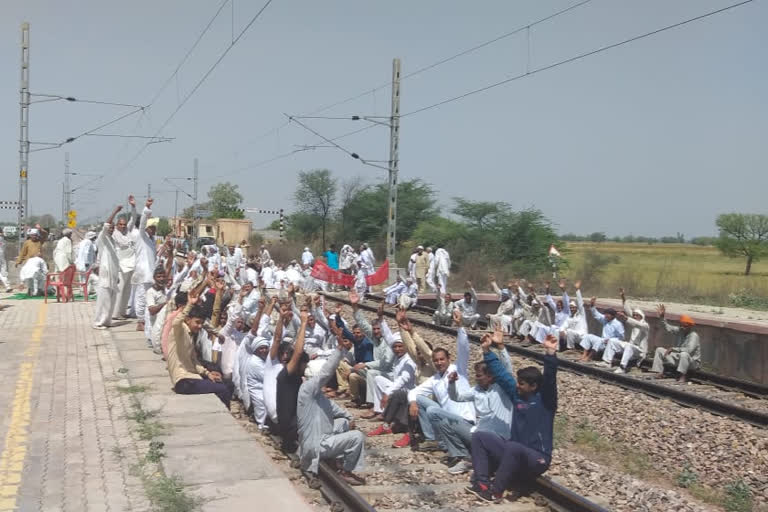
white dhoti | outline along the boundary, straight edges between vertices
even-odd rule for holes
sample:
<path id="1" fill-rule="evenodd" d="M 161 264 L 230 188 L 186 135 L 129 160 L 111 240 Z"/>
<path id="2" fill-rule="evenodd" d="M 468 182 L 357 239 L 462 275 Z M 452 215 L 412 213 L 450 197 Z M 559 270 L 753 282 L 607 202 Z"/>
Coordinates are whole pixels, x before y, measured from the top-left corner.
<path id="1" fill-rule="evenodd" d="M 489 330 L 494 330 L 497 326 L 501 328 L 504 333 L 511 334 L 512 330 L 512 316 L 507 314 L 493 314 L 488 316 L 489 322 Z"/>
<path id="2" fill-rule="evenodd" d="M 578 343 L 579 345 L 584 335 L 581 333 L 571 329 L 565 329 L 564 333 L 566 341 L 566 347 L 569 349 L 574 349 Z"/>
<path id="3" fill-rule="evenodd" d="M 447 290 L 447 281 L 448 275 L 446 274 L 439 273 L 437 274 L 438 282 L 438 286 L 441 294 L 445 294 Z"/>
<path id="4" fill-rule="evenodd" d="M 378 370 L 374 369 L 365 369 L 366 389 L 366 403 L 374 403 L 375 394 L 374 393 L 374 389 L 376 385 L 375 380 L 377 376 L 381 376 L 382 372 Z"/>
<path id="5" fill-rule="evenodd" d="M 250 397 L 250 403 L 253 409 L 253 416 L 256 422 L 261 426 L 265 424 L 267 413 L 266 407 L 264 402 L 263 389 L 258 391 L 252 391 L 249 393 Z"/>
<path id="6" fill-rule="evenodd" d="M 452 314 L 441 313 L 436 310 L 433 314 L 433 323 L 436 325 L 443 325 L 447 326 L 452 324 Z"/>
<path id="7" fill-rule="evenodd" d="M 131 295 L 132 289 L 131 279 L 133 275 L 133 271 L 128 272 L 121 272 L 119 276 L 119 281 L 114 311 L 112 313 L 113 318 L 121 318 L 127 315 L 129 300 Z"/>
<path id="8" fill-rule="evenodd" d="M 145 321 L 146 307 L 146 292 L 153 286 L 152 283 L 139 283 L 135 285 L 134 292 L 134 306 L 136 315 L 139 321 Z"/>
<path id="9" fill-rule="evenodd" d="M 616 339 L 610 339 L 606 345 L 603 356 L 603 361 L 612 364 L 614 357 L 618 354 L 622 355 L 620 366 L 626 368 L 632 360 L 640 357 L 640 348 L 629 342 L 623 341 Z"/>
<path id="10" fill-rule="evenodd" d="M 93 326 L 97 327 L 101 326 L 108 327 L 111 325 L 112 314 L 116 298 L 117 291 L 113 288 L 101 286 L 97 286 L 97 296 Z"/>
<path id="11" fill-rule="evenodd" d="M 9 281 L 7 277 L 8 273 L 7 268 L 7 263 L 4 257 L 0 257 L 0 281 L 6 289 L 10 288 Z"/>
<path id="12" fill-rule="evenodd" d="M 369 387 L 373 395 L 372 399 L 373 407 L 373 411 L 379 413 L 383 411 L 381 404 L 381 399 L 383 395 L 385 390 L 392 384 L 391 380 L 381 375 L 377 375 L 372 379 L 374 385 Z"/>
<path id="13" fill-rule="evenodd" d="M 532 333 L 534 326 L 534 322 L 528 320 L 524 320 L 518 329 L 518 334 L 525 337 Z"/>
<path id="14" fill-rule="evenodd" d="M 592 334 L 587 334 L 581 339 L 580 345 L 586 350 L 591 350 L 595 352 L 599 352 L 603 350 L 606 344 L 606 340 L 599 336 Z"/>
<path id="15" fill-rule="evenodd" d="M 35 277 L 24 279 L 24 282 L 29 294 L 32 295 L 38 295 L 39 291 L 43 289 L 45 285 L 45 276 L 38 276 L 40 277 Z"/>
<path id="16" fill-rule="evenodd" d="M 318 374 L 326 361 L 326 357 L 318 358 L 309 361 L 304 375 L 306 378 L 310 378 Z"/>
<path id="17" fill-rule="evenodd" d="M 411 308 L 417 301 L 417 299 L 411 297 L 405 294 L 401 294 L 398 298 L 397 304 L 406 310 Z"/>

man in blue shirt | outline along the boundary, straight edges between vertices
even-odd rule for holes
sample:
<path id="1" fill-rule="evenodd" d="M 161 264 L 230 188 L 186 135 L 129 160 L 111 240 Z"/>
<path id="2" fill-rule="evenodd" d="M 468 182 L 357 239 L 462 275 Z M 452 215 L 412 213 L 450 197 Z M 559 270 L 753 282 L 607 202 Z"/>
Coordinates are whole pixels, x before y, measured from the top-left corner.
<path id="1" fill-rule="evenodd" d="M 550 335 L 541 343 L 545 350 L 543 377 L 538 367 L 523 368 L 517 372 L 517 380 L 507 372 L 503 364 L 491 350 L 492 338 L 483 338 L 484 361 L 494 380 L 512 400 L 514 410 L 510 439 L 506 440 L 495 432 L 487 431 L 476 431 L 472 438 L 472 459 L 474 470 L 473 485 L 466 490 L 486 501 L 500 501 L 506 489 L 513 483 L 529 482 L 545 472 L 551 463 L 554 418 L 557 407 L 557 385 L 556 380 L 558 339 Z M 490 475 L 495 470 L 495 479 L 491 482 Z M 503 333 L 496 331 L 493 338 Z"/>
<path id="2" fill-rule="evenodd" d="M 342 336 L 352 342 L 354 349 L 354 355 L 355 363 L 366 363 L 374 360 L 374 344 L 364 333 L 360 325 L 356 324 L 353 327 L 351 332 L 347 329 L 341 317 L 341 311 L 339 307 L 335 318 L 336 326 L 342 330 Z"/>
<path id="3" fill-rule="evenodd" d="M 327 265 L 331 268 L 335 270 L 339 270 L 339 264 L 338 253 L 337 255 L 335 244 L 331 244 L 330 248 L 324 253 L 327 261 Z"/>

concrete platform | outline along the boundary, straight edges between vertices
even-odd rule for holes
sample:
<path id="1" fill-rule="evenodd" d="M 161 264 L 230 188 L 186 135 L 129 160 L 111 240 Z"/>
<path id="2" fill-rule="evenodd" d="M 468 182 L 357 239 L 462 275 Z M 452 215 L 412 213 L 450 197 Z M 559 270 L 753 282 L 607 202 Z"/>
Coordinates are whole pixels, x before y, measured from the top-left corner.
<path id="1" fill-rule="evenodd" d="M 146 346 L 141 332 L 136 332 L 134 325 L 126 325 L 107 332 L 115 345 L 123 368 L 128 370 L 122 374 L 129 385 L 146 386 L 146 390 L 139 395 L 143 411 L 156 411 L 155 419 L 168 427 L 167 431 L 156 439 L 163 442 L 165 455 L 161 463 L 166 475 L 179 475 L 189 491 L 203 500 L 202 510 L 213 512 L 257 508 L 261 511 L 309 511 L 311 507 L 258 443 L 239 425 L 215 395 L 178 395 L 173 392 L 165 363 Z"/>

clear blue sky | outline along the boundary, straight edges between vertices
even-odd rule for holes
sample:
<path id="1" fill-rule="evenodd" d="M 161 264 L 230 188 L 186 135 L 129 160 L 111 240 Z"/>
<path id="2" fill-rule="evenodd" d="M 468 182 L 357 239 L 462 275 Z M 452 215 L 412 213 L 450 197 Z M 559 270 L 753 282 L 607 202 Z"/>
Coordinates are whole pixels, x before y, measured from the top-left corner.
<path id="1" fill-rule="evenodd" d="M 713 234 L 716 214 L 731 211 L 766 213 L 768 106 L 768 72 L 765 64 L 768 45 L 768 1 L 756 0 L 751 4 L 403 119 L 401 130 L 401 178 L 419 177 L 433 184 L 446 208 L 453 196 L 509 202 L 515 207 L 537 206 L 556 223 L 560 232 L 663 235 L 681 231 L 688 236 Z M 75 199 L 81 219 L 102 217 L 129 192 L 142 196 L 151 182 L 159 215 L 173 214 L 175 196 L 161 178 L 191 175 L 193 157 L 200 158 L 201 196 L 218 180 L 238 182 L 249 207 L 289 209 L 298 170 L 329 167 L 341 179 L 361 174 L 374 183 L 387 173 L 365 166 L 333 148 L 308 151 L 258 167 L 232 172 L 317 140 L 295 124 L 259 138 L 285 122 L 284 113 L 304 113 L 386 83 L 390 79 L 392 57 L 401 57 L 404 74 L 577 3 L 561 0 L 465 2 L 440 0 L 369 2 L 351 1 L 275 0 L 162 132 L 175 142 L 150 145 L 129 168 L 124 165 L 142 146 L 142 142 L 91 137 L 67 145 L 74 172 L 108 174 L 95 191 L 79 191 Z M 0 159 L 3 177 L 0 200 L 17 199 L 19 26 L 23 20 L 31 23 L 31 91 L 146 105 L 162 86 L 221 2 L 193 0 L 77 1 L 5 0 L 0 21 Z M 530 64 L 526 34 L 517 35 L 402 82 L 403 113 L 532 69 L 733 3 L 720 0 L 593 0 L 587 4 L 530 30 Z M 226 6 L 201 44 L 145 116 L 133 116 L 102 131 L 152 135 L 232 40 L 263 2 L 235 0 Z M 30 137 L 32 141 L 60 141 L 128 111 L 120 108 L 58 102 L 32 105 Z M 60 214 L 64 148 L 30 154 L 30 210 L 36 214 Z M 388 129 L 379 127 L 342 140 L 344 146 L 373 161 L 387 159 Z M 385 88 L 328 111 L 324 115 L 388 115 L 390 90 Z M 306 120 L 313 129 L 329 136 L 338 135 L 362 126 L 349 121 Z M 254 216 L 256 226 L 273 219 Z M 0 221 L 14 218 L 0 211 Z M 180 208 L 191 203 L 181 195 Z"/>

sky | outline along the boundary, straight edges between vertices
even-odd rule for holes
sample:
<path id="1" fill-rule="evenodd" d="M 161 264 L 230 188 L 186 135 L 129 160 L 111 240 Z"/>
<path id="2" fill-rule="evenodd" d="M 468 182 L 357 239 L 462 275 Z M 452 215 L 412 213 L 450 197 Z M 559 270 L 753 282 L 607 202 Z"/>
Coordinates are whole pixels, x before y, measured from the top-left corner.
<path id="1" fill-rule="evenodd" d="M 193 159 L 198 157 L 201 201 L 211 185 L 224 180 L 239 184 L 245 207 L 291 210 L 298 171 L 327 167 L 342 181 L 360 174 L 369 184 L 386 180 L 386 170 L 364 165 L 337 148 L 321 147 L 269 161 L 305 146 L 328 145 L 284 115 L 304 115 L 353 96 L 359 98 L 315 114 L 330 117 L 390 115 L 392 58 L 400 57 L 405 75 L 576 4 L 579 0 L 489 0 L 481 2 L 437 0 L 370 2 L 354 1 L 275 0 L 231 47 L 232 43 L 264 3 L 260 0 L 229 0 L 176 75 L 171 75 L 220 6 L 223 0 L 104 1 L 4 0 L 0 9 L 0 201 L 18 199 L 18 169 L 20 24 L 30 22 L 30 91 L 150 107 L 95 133 L 173 137 L 174 141 L 145 145 L 146 140 L 84 136 L 62 148 L 29 154 L 30 213 L 60 216 L 65 150 L 73 170 L 74 206 L 81 221 L 102 219 L 131 192 L 143 200 L 151 184 L 157 215 L 174 215 L 177 185 L 182 188 L 177 209 L 191 205 L 189 180 L 164 180 L 192 176 Z M 768 0 L 755 0 L 749 4 L 508 83 L 401 119 L 400 180 L 419 178 L 434 185 L 444 211 L 450 210 L 452 197 L 509 202 L 514 208 L 539 207 L 562 234 L 603 231 L 610 235 L 714 235 L 716 215 L 726 212 L 766 213 L 768 104 Z M 401 81 L 402 114 L 737 2 L 718 0 L 593 0 L 568 12 Z M 30 141 L 58 142 L 130 112 L 132 108 L 58 101 L 30 106 Z M 345 149 L 375 162 L 388 160 L 389 128 L 379 125 L 337 141 Z M 299 121 L 328 138 L 369 125 L 364 120 L 304 118 Z M 193 88 L 229 46 L 228 53 L 193 93 Z M 267 225 L 273 217 L 254 214 L 254 226 Z M 15 212 L 0 210 L 0 221 L 13 221 Z M 91 184 L 86 174 L 104 175 Z"/>

